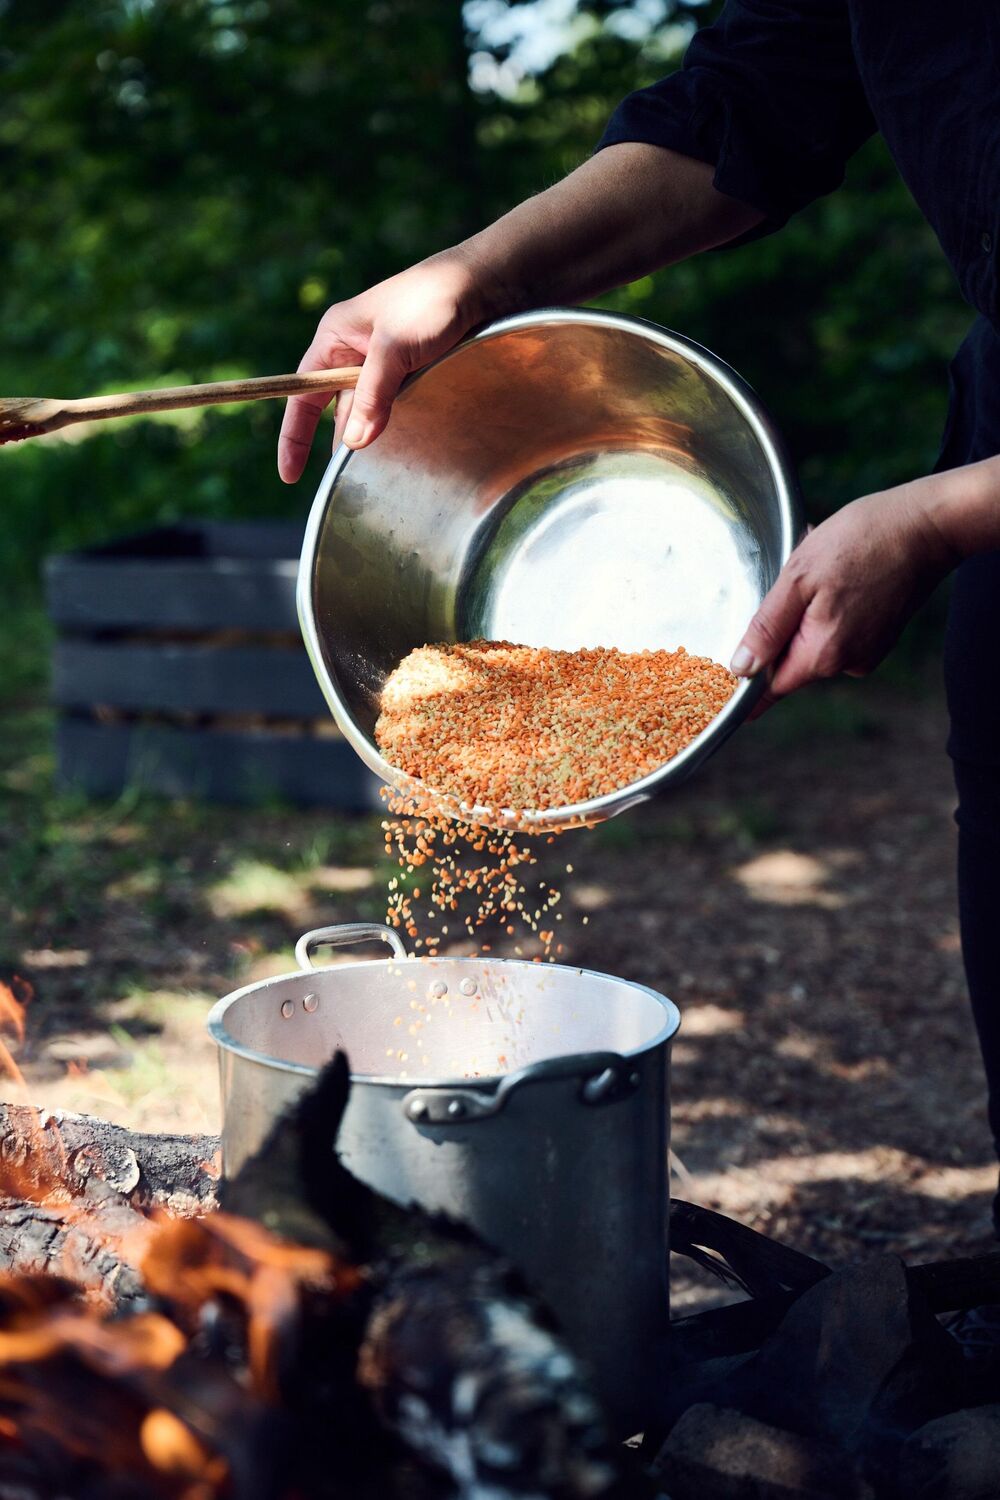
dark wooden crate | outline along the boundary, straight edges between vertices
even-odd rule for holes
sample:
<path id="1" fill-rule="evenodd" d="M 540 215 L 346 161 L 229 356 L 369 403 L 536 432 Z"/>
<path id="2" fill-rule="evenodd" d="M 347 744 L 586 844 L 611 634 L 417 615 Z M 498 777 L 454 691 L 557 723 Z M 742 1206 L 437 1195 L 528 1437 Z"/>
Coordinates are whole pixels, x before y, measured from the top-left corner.
<path id="1" fill-rule="evenodd" d="M 295 608 L 295 585 L 302 527 L 293 523 L 206 523 L 165 527 L 106 546 L 51 559 L 46 570 L 47 608 L 59 631 L 53 655 L 52 693 L 58 711 L 57 760 L 60 782 L 106 797 L 133 785 L 165 795 L 192 795 L 215 801 L 249 803 L 270 799 L 359 810 L 379 805 L 377 782 L 332 727 L 332 721 L 300 639 Z"/>
<path id="2" fill-rule="evenodd" d="M 83 716 L 66 715 L 59 718 L 56 739 L 60 780 L 98 797 L 116 797 L 125 787 L 136 786 L 160 795 L 242 805 L 259 805 L 275 799 L 303 806 L 326 806 L 355 812 L 379 807 L 378 784 L 345 740 L 287 736 L 259 729 L 236 733 L 141 722 L 104 724 Z"/>
<path id="3" fill-rule="evenodd" d="M 303 527 L 295 523 L 197 523 L 159 528 L 100 547 L 49 559 L 45 572 L 49 614 L 60 630 L 86 633 L 144 629 L 196 631 L 235 629 L 262 632 L 296 630 L 295 587 Z"/>
<path id="4" fill-rule="evenodd" d="M 53 652 L 52 690 L 55 703 L 68 710 L 85 711 L 97 706 L 110 706 L 133 712 L 263 715 L 271 718 L 320 720 L 330 715 L 306 654 L 302 647 L 234 646 L 195 642 L 131 643 L 74 636 L 59 638 Z"/>

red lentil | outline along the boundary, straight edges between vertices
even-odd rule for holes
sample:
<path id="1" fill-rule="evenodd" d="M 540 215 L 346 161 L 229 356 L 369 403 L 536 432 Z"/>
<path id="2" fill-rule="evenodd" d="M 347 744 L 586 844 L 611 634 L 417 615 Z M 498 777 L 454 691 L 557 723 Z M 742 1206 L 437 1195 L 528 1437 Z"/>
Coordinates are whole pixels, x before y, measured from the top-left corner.
<path id="1" fill-rule="evenodd" d="M 385 792 L 390 815 L 383 824 L 387 853 L 395 855 L 401 873 L 389 880 L 387 921 L 410 937 L 412 950 L 434 956 L 449 933 L 448 916 L 470 940 L 484 927 L 516 937 L 518 922 L 527 932 L 535 961 L 554 960 L 564 947 L 554 942 L 560 892 L 538 880 L 528 894 L 529 869 L 537 863 L 530 846 L 516 829 L 521 814 L 589 800 L 641 778 L 673 756 L 707 726 L 732 695 L 737 682 L 725 668 L 682 650 L 627 653 L 606 649 L 564 652 L 475 640 L 467 644 L 427 646 L 412 651 L 389 678 L 383 691 L 375 738 L 387 760 L 412 779 L 409 793 Z M 430 884 L 410 885 L 411 876 L 426 865 Z M 506 826 L 499 832 L 488 823 L 502 811 Z M 414 904 L 422 893 L 428 906 L 418 914 Z"/>
<path id="2" fill-rule="evenodd" d="M 735 691 L 736 679 L 721 665 L 678 649 L 628 653 L 606 648 L 568 652 L 478 640 L 467 643 L 425 646 L 411 652 L 385 682 L 375 734 L 380 749 L 390 763 L 441 797 L 493 813 L 544 810 L 574 804 L 612 792 L 650 773 L 684 748 L 714 719 Z"/>

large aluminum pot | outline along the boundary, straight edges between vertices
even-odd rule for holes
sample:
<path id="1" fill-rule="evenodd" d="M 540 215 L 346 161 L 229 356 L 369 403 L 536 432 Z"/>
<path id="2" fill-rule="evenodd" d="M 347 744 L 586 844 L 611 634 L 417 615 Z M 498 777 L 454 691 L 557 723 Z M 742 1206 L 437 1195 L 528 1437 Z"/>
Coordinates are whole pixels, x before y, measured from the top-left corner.
<path id="1" fill-rule="evenodd" d="M 322 690 L 346 739 L 382 781 L 399 788 L 404 778 L 382 758 L 373 739 L 381 689 L 390 671 L 416 646 L 481 637 L 556 648 L 611 646 L 626 650 L 678 647 L 728 663 L 754 611 L 789 556 L 800 529 L 794 476 L 775 430 L 753 391 L 724 363 L 691 341 L 648 322 L 591 309 L 551 309 L 507 318 L 486 328 L 406 383 L 385 433 L 367 450 L 337 449 L 319 489 L 306 529 L 299 576 L 298 605 L 303 635 Z M 744 680 L 722 712 L 686 749 L 650 774 L 616 791 L 572 806 L 535 811 L 527 820 L 540 826 L 612 816 L 694 769 L 746 717 L 764 686 Z"/>
<path id="2" fill-rule="evenodd" d="M 249 985 L 217 1003 L 207 1023 L 221 1054 L 224 1172 L 231 1176 L 260 1144 L 276 1118 L 303 1091 L 338 1047 L 350 1058 L 353 1084 L 337 1147 L 343 1161 L 357 1176 L 401 1205 L 413 1202 L 467 1222 L 518 1265 L 550 1303 L 575 1349 L 589 1361 L 605 1403 L 624 1431 L 637 1431 L 651 1414 L 660 1379 L 669 1314 L 667 1275 L 669 1050 L 680 1019 L 674 1003 L 646 987 L 585 970 L 504 960 L 408 958 L 395 932 L 379 925 L 353 924 L 307 933 L 295 949 L 303 971 Z M 387 942 L 394 957 L 312 969 L 313 947 L 374 940 Z"/>

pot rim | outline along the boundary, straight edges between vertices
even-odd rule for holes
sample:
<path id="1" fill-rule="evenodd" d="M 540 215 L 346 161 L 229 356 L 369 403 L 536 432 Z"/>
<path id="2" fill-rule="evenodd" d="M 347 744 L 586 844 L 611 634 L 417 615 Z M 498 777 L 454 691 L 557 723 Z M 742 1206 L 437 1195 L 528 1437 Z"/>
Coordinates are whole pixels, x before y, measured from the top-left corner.
<path id="1" fill-rule="evenodd" d="M 206 1028 L 221 1053 L 228 1052 L 246 1061 L 277 1071 L 309 1078 L 317 1077 L 322 1068 L 276 1057 L 259 1051 L 235 1040 L 225 1027 L 225 1016 L 233 1004 L 253 994 L 293 980 L 315 985 L 325 976 L 376 964 L 384 964 L 398 968 L 418 964 L 428 969 L 438 965 L 468 965 L 526 969 L 537 976 L 540 966 L 526 960 L 442 958 L 419 957 L 360 960 L 319 969 L 293 971 L 254 982 L 223 997 L 214 1004 L 206 1019 Z M 648 986 L 599 971 L 566 965 L 545 965 L 541 972 L 571 973 L 580 978 L 605 980 L 650 996 L 661 1008 L 665 1016 L 660 1030 L 640 1046 L 622 1050 L 618 1055 L 625 1059 L 639 1058 L 662 1047 L 676 1036 L 681 1024 L 681 1012 L 672 1000 Z M 430 1077 L 356 1073 L 352 1070 L 351 1082 L 396 1088 L 405 1092 L 415 1088 L 469 1088 L 487 1089 L 498 1086 L 505 1074 L 490 1074 L 475 1077 Z M 557 1054 L 561 1057 L 591 1058 L 594 1054 L 591 1049 L 587 1052 Z"/>
<path id="2" fill-rule="evenodd" d="M 471 346 L 523 329 L 566 324 L 616 328 L 640 335 L 687 360 L 722 389 L 751 429 L 765 456 L 775 484 L 780 518 L 780 563 L 786 563 L 803 530 L 795 472 L 776 426 L 753 389 L 731 366 L 694 340 L 646 319 L 601 309 L 549 306 L 503 317 L 474 332 L 438 359 L 405 379 L 401 393 Z M 740 679 L 736 691 L 711 722 L 681 751 L 640 778 L 607 793 L 562 807 L 528 810 L 515 817 L 510 811 L 461 806 L 460 815 L 495 828 L 519 825 L 533 832 L 603 821 L 637 806 L 666 784 L 676 783 L 688 776 L 740 726 L 767 689 L 767 673 L 755 677 Z M 314 607 L 316 558 L 323 526 L 336 484 L 355 451 L 341 443 L 334 453 L 317 490 L 306 524 L 297 580 L 297 611 L 304 644 L 320 687 L 342 735 L 368 767 L 387 786 L 403 794 L 413 787 L 412 780 L 383 757 L 374 741 L 358 725 L 327 662 Z"/>

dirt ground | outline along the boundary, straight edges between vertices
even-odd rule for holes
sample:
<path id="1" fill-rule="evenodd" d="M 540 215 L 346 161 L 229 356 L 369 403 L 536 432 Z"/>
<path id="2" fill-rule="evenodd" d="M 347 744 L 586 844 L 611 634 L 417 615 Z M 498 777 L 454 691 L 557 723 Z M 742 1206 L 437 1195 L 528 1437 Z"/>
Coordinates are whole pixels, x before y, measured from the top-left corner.
<path id="1" fill-rule="evenodd" d="M 997 1175 L 988 1137 L 979 1060 L 964 990 L 953 891 L 953 803 L 941 703 L 935 691 L 910 698 L 873 683 L 831 687 L 742 731 L 688 786 L 658 804 L 540 851 L 564 895 L 566 959 L 652 985 L 675 999 L 684 1017 L 673 1066 L 674 1193 L 719 1209 L 837 1265 L 883 1248 L 916 1260 L 989 1249 L 988 1203 Z M 3 779 L 14 809 L 0 836 L 12 907 L 0 977 L 23 976 L 36 991 L 19 1060 L 38 1104 L 97 1113 L 141 1128 L 191 1130 L 217 1127 L 215 1059 L 202 1022 L 212 1000 L 249 979 L 289 969 L 294 938 L 309 925 L 377 916 L 384 908 L 386 866 L 375 819 L 346 821 L 327 814 L 147 806 L 127 798 L 109 809 L 52 800 L 41 750 L 12 759 Z M 675 1301 L 703 1300 L 694 1278 L 677 1276 Z"/>

